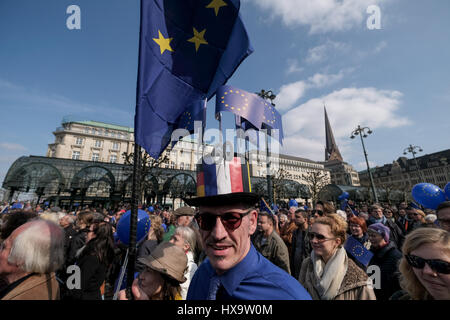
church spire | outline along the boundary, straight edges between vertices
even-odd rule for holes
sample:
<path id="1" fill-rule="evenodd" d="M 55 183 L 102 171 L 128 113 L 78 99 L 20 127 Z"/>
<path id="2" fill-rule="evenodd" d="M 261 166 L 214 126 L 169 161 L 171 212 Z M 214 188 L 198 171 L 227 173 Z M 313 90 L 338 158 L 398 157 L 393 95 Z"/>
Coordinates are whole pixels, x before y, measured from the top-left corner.
<path id="1" fill-rule="evenodd" d="M 326 110 L 325 105 L 324 106 L 325 120 L 326 140 L 325 157 L 325 161 L 329 161 L 336 160 L 343 162 L 343 159 L 338 148 L 333 135 L 331 127 Z"/>

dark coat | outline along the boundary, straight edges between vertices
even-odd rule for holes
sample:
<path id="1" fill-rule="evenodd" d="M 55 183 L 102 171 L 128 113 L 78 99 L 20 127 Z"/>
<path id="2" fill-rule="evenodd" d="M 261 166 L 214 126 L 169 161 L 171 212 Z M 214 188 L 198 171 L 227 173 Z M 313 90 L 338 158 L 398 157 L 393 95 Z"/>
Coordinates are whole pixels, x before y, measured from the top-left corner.
<path id="1" fill-rule="evenodd" d="M 147 266 L 140 262 L 139 259 L 142 258 L 148 257 L 154 249 L 158 246 L 159 242 L 156 240 L 147 240 L 142 243 L 138 249 L 138 253 L 137 255 L 135 271 L 137 272 L 141 272 L 145 270 Z"/>
<path id="2" fill-rule="evenodd" d="M 86 233 L 81 231 L 79 231 L 74 234 L 69 243 L 67 251 L 67 255 L 65 261 L 66 266 L 69 266 L 74 264 L 76 260 L 76 255 L 79 249 L 81 249 L 86 243 Z"/>
<path id="3" fill-rule="evenodd" d="M 398 268 L 399 262 L 402 257 L 402 253 L 397 249 L 393 243 L 389 242 L 386 246 L 376 251 L 372 251 L 374 255 L 369 263 L 369 266 L 374 265 L 379 266 L 381 273 L 381 288 L 377 290 L 375 285 L 374 290 L 377 297 L 377 300 L 388 300 L 396 292 L 401 289 L 399 283 L 399 278 L 400 274 Z"/>
<path id="4" fill-rule="evenodd" d="M 81 257 L 76 263 L 80 267 L 81 275 L 81 289 L 74 289 L 70 290 L 70 295 L 69 299 L 78 300 L 101 300 L 102 298 L 100 289 L 102 285 L 106 278 L 107 267 L 102 263 L 96 255 L 92 255 L 88 254 Z"/>
<path id="5" fill-rule="evenodd" d="M 294 231 L 292 238 L 292 251 L 290 257 L 290 263 L 291 273 L 294 278 L 298 279 L 303 260 L 308 257 L 309 257 L 312 249 L 307 235 L 309 230 L 303 230 L 299 228 Z"/>

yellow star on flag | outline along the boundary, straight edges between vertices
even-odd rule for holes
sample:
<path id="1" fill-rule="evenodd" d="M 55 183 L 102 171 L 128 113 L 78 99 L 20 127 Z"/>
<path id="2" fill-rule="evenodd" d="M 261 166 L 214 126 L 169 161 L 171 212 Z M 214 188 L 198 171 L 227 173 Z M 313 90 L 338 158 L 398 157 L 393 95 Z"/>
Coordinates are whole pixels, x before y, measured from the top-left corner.
<path id="1" fill-rule="evenodd" d="M 194 27 L 193 29 L 194 35 L 195 36 L 190 39 L 186 41 L 191 42 L 195 44 L 196 52 L 197 52 L 201 44 L 208 44 L 208 42 L 204 39 L 204 35 L 206 31 L 206 29 L 202 30 L 204 31 L 198 32 Z"/>
<path id="2" fill-rule="evenodd" d="M 153 38 L 154 41 L 159 45 L 161 54 L 162 55 L 165 51 L 166 50 L 173 52 L 174 51 L 170 46 L 170 42 L 171 42 L 173 38 L 164 38 L 160 31 L 161 30 L 158 30 L 159 36 L 159 38 Z"/>
<path id="3" fill-rule="evenodd" d="M 212 2 L 205 7 L 208 8 L 214 8 L 215 14 L 217 17 L 220 8 L 228 5 L 227 4 L 227 3 L 222 0 L 212 0 Z"/>

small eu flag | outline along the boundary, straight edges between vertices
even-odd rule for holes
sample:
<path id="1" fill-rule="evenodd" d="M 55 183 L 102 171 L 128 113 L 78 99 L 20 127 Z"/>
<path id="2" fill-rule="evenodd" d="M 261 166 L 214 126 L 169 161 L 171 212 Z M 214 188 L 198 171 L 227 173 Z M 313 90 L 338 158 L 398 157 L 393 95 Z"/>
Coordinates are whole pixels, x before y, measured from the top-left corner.
<path id="1" fill-rule="evenodd" d="M 241 89 L 227 85 L 221 87 L 217 90 L 216 101 L 216 115 L 222 111 L 226 111 L 231 112 L 241 117 L 241 126 L 244 130 L 252 128 L 261 129 L 269 129 L 270 134 L 271 136 L 274 132 L 270 130 L 276 129 L 279 130 L 278 139 L 282 144 L 283 132 L 281 116 L 275 107 L 259 96 Z"/>
<path id="2" fill-rule="evenodd" d="M 169 143 L 172 131 L 177 128 L 185 112 L 196 102 L 211 98 L 219 87 L 229 79 L 242 61 L 253 51 L 247 33 L 239 15 L 240 0 L 141 0 L 141 18 L 135 124 L 135 141 L 147 151 L 152 157 L 157 158 Z"/>
<path id="3" fill-rule="evenodd" d="M 362 265 L 367 266 L 373 256 L 373 253 L 365 248 L 361 243 L 352 236 L 350 236 L 347 240 L 345 244 L 345 248 L 347 252 L 360 262 Z"/>

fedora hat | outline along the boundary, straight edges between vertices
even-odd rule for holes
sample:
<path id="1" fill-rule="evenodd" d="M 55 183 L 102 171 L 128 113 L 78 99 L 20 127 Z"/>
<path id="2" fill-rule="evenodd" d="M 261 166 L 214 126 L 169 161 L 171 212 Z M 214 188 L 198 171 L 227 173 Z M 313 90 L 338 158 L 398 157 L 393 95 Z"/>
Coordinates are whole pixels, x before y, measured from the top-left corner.
<path id="1" fill-rule="evenodd" d="M 207 164 L 202 158 L 202 163 L 197 166 L 197 197 L 182 199 L 190 206 L 219 206 L 228 204 L 241 203 L 250 205 L 254 205 L 259 202 L 260 196 L 251 192 L 250 172 L 248 162 L 239 157 L 235 156 L 230 160 L 222 160 L 217 163 Z"/>
<path id="2" fill-rule="evenodd" d="M 174 211 L 174 215 L 178 217 L 179 216 L 194 216 L 195 214 L 195 210 L 189 206 L 184 206 L 179 208 Z"/>
<path id="3" fill-rule="evenodd" d="M 137 259 L 142 263 L 151 269 L 166 275 L 171 278 L 181 283 L 185 282 L 186 278 L 184 277 L 184 273 L 187 268 L 187 257 L 183 250 L 179 247 L 169 242 L 163 242 L 154 249 L 148 257 Z"/>

